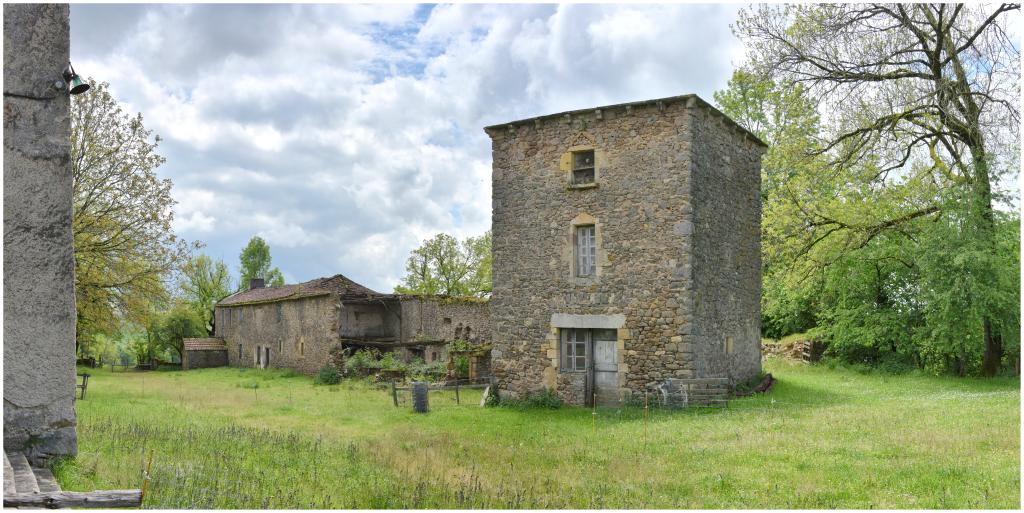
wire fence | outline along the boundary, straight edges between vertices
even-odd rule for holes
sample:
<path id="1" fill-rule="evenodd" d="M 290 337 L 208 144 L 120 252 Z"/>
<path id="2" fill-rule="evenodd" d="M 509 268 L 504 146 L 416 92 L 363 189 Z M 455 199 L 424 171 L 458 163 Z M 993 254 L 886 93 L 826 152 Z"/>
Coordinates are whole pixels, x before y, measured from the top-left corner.
<path id="1" fill-rule="evenodd" d="M 428 398 L 432 404 L 445 405 L 451 404 L 458 405 L 479 405 L 483 393 L 494 384 L 494 378 L 490 377 L 464 378 L 437 383 L 427 383 Z M 388 390 L 395 408 L 412 405 L 413 386 L 410 382 L 400 384 L 396 381 L 391 381 L 388 386 Z M 480 395 L 475 391 L 481 391 Z"/>

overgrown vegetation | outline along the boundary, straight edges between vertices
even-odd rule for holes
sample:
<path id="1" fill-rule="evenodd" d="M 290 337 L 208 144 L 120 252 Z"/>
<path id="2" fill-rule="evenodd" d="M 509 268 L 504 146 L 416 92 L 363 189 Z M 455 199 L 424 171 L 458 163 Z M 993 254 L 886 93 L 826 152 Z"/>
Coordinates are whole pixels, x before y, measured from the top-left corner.
<path id="1" fill-rule="evenodd" d="M 1020 221 L 1014 201 L 1019 162 L 1020 49 L 1004 31 L 1011 16 L 1019 16 L 1019 5 L 916 4 L 907 6 L 871 4 L 760 5 L 743 10 L 734 29 L 748 48 L 749 63 L 735 72 L 727 88 L 714 94 L 720 109 L 771 145 L 763 161 L 763 336 L 775 338 L 806 331 L 827 341 L 830 356 L 846 362 L 892 369 L 911 367 L 935 372 L 990 376 L 1020 368 Z"/>
<path id="2" fill-rule="evenodd" d="M 595 419 L 588 408 L 478 408 L 479 391 L 463 390 L 459 406 L 452 391 L 430 393 L 431 413 L 424 415 L 391 406 L 390 394 L 361 381 L 347 380 L 338 385 L 313 387 L 309 378 L 280 371 L 224 368 L 181 372 L 115 372 L 93 369 L 88 399 L 78 402 L 79 458 L 56 469 L 63 488 L 73 490 L 137 488 L 149 449 L 156 449 L 146 508 L 903 508 L 1018 508 L 1020 504 L 1020 380 L 937 377 L 919 373 L 899 376 L 772 361 L 765 368 L 779 380 L 770 393 L 732 401 L 729 408 L 680 411 L 651 408 L 646 430 L 641 408 L 599 408 Z"/>

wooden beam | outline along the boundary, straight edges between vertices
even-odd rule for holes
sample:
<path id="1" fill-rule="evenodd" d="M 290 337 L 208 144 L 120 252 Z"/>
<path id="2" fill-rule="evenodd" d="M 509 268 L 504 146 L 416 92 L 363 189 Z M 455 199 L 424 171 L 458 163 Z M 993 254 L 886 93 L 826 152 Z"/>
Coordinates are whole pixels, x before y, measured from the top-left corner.
<path id="1" fill-rule="evenodd" d="M 87 492 L 74 492 L 68 491 L 44 493 L 23 493 L 4 497 L 4 507 L 46 508 L 50 509 L 76 507 L 91 508 L 137 508 L 141 506 L 141 490 L 106 490 Z"/>

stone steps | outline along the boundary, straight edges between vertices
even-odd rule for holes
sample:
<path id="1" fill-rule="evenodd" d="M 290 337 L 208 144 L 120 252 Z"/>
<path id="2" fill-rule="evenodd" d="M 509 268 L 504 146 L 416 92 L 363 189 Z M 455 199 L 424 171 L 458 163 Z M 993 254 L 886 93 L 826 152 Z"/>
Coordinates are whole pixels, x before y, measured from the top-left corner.
<path id="1" fill-rule="evenodd" d="M 13 477 L 15 489 L 15 493 L 19 494 L 34 493 L 39 493 L 40 491 L 36 477 L 24 454 L 20 452 L 5 454 L 12 468 Z"/>
<path id="2" fill-rule="evenodd" d="M 13 496 L 16 492 L 16 488 L 14 480 L 14 471 L 5 451 L 4 456 L 4 467 L 3 471 L 4 475 L 4 496 Z"/>
<path id="3" fill-rule="evenodd" d="M 111 490 L 87 492 L 63 492 L 49 468 L 32 468 L 22 452 L 4 453 L 4 508 L 50 509 L 63 508 L 140 508 L 142 499 L 141 490 Z"/>

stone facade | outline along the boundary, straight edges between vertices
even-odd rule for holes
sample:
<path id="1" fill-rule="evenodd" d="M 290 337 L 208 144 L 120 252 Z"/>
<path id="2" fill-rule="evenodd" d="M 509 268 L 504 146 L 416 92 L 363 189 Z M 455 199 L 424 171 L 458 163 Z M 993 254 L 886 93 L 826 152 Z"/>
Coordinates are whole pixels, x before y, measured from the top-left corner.
<path id="1" fill-rule="evenodd" d="M 65 4 L 4 4 L 4 272 L 4 338 L 4 448 L 8 451 L 24 451 L 36 464 L 55 455 L 74 455 L 77 451 L 75 401 L 75 309 L 72 222 L 72 178 L 70 166 L 70 134 L 69 97 L 62 80 L 62 72 L 69 63 L 69 7 Z"/>
<path id="2" fill-rule="evenodd" d="M 494 372 L 504 390 L 515 396 L 548 387 L 570 403 L 619 403 L 632 393 L 652 390 L 669 378 L 727 378 L 733 381 L 745 380 L 760 372 L 760 160 L 765 145 L 695 96 L 683 96 L 540 117 L 486 128 L 493 145 L 493 291 L 491 303 Z M 566 370 L 564 336 L 587 336 L 586 371 Z M 594 273 L 580 277 L 577 238 L 581 229 L 593 230 Z M 593 152 L 593 183 L 573 184 L 575 158 Z"/>
<path id="3" fill-rule="evenodd" d="M 478 343 L 490 340 L 489 306 L 486 300 L 437 296 L 424 297 L 376 293 L 339 275 L 295 285 L 247 291 L 227 298 L 215 307 L 216 335 L 224 340 L 227 346 L 229 365 L 241 367 L 267 366 L 277 368 L 290 368 L 306 374 L 314 374 L 329 361 L 331 350 L 340 347 L 355 349 L 371 348 L 394 353 L 405 359 L 420 357 L 429 362 L 447 360 L 447 343 L 458 338 Z"/>
<path id="4" fill-rule="evenodd" d="M 227 348 L 223 340 L 219 338 L 204 338 L 200 339 L 190 338 L 185 338 L 183 342 L 182 370 L 228 366 Z"/>
<path id="5" fill-rule="evenodd" d="M 215 308 L 217 336 L 224 340 L 227 347 L 229 365 L 235 367 L 254 367 L 267 365 L 258 365 L 257 350 L 263 351 L 259 358 L 261 364 L 269 347 L 269 367 L 278 368 L 289 368 L 305 374 L 314 375 L 328 360 L 330 349 L 340 341 L 337 332 L 338 319 L 335 299 L 328 295 Z"/>

